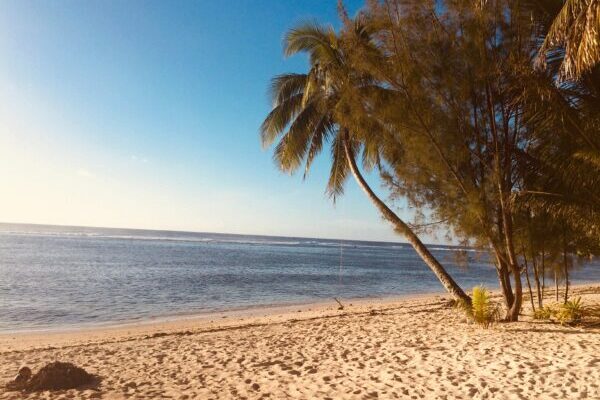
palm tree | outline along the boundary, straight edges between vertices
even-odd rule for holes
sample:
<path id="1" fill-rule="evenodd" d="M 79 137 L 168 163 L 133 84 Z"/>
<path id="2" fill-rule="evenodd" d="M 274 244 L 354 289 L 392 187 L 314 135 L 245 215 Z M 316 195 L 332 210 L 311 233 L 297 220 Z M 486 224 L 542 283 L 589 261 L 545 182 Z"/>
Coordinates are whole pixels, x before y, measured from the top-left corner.
<path id="1" fill-rule="evenodd" d="M 540 52 L 540 62 L 545 63 L 545 54 L 554 47 L 564 47 L 564 57 L 561 67 L 561 74 L 565 79 L 578 79 L 585 73 L 590 71 L 594 66 L 600 62 L 600 0 L 566 0 L 549 28 Z"/>
<path id="2" fill-rule="evenodd" d="M 524 14 L 530 16 L 541 44 L 536 61 L 544 66 L 544 76 L 523 77 L 528 84 L 524 86 L 520 100 L 525 105 L 523 121 L 531 125 L 538 145 L 529 153 L 537 158 L 537 170 L 533 172 L 532 188 L 521 199 L 527 206 L 550 216 L 556 220 L 563 220 L 575 231 L 587 237 L 592 247 L 597 249 L 600 245 L 600 132 L 600 69 L 597 65 L 600 60 L 600 0 L 545 0 L 523 2 Z"/>
<path id="3" fill-rule="evenodd" d="M 452 278 L 421 241 L 414 231 L 375 194 L 362 175 L 356 161 L 356 156 L 363 151 L 363 158 L 378 158 L 378 151 L 364 152 L 365 147 L 373 148 L 373 143 L 366 142 L 337 118 L 342 97 L 346 90 L 369 84 L 369 77 L 355 73 L 348 65 L 339 37 L 332 28 L 326 28 L 314 23 L 305 23 L 289 31 L 284 39 L 284 52 L 287 57 L 302 52 L 309 54 L 310 70 L 305 74 L 283 74 L 274 78 L 271 87 L 273 108 L 261 126 L 262 146 L 267 147 L 278 141 L 274 151 L 274 158 L 280 169 L 291 174 L 304 164 L 304 177 L 308 172 L 315 157 L 327 142 L 331 145 L 332 163 L 326 192 L 334 199 L 343 193 L 344 184 L 349 173 L 353 175 L 358 184 L 386 220 L 392 224 L 396 232 L 403 235 L 455 299 L 470 304 L 470 298 Z M 353 33 L 361 40 L 370 40 L 365 28 L 358 19 Z"/>

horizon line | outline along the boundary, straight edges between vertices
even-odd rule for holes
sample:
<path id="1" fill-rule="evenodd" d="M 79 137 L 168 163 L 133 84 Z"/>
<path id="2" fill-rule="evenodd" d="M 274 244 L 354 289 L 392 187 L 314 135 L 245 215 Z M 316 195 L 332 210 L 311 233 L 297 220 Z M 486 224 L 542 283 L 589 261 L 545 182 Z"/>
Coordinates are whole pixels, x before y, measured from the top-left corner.
<path id="1" fill-rule="evenodd" d="M 0 225 L 23 225 L 44 226 L 68 228 L 110 229 L 116 230 L 119 229 L 147 231 L 181 233 L 204 234 L 232 235 L 245 236 L 252 236 L 272 238 L 308 239 L 317 239 L 335 241 L 358 242 L 379 243 L 400 244 L 411 245 L 407 242 L 403 242 L 367 240 L 347 239 L 324 237 L 290 236 L 257 234 L 239 233 L 219 232 L 199 231 L 187 230 L 165 229 L 136 228 L 126 227 L 91 226 L 80 225 L 32 223 L 24 222 L 8 222 L 0 221 Z M 468 247 L 466 246 L 445 244 L 423 243 L 427 246 Z"/>

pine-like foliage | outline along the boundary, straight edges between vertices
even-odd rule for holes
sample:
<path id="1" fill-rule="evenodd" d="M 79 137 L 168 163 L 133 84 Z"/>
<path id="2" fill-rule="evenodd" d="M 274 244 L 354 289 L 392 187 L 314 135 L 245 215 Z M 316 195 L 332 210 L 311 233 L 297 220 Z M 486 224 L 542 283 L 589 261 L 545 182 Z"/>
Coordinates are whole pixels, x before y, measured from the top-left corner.
<path id="1" fill-rule="evenodd" d="M 600 254 L 600 172 L 597 161 L 600 153 L 600 78 L 592 71 L 578 81 L 561 81 L 559 71 L 565 52 L 553 49 L 543 70 L 534 67 L 536 57 L 552 23 L 561 9 L 559 1 L 521 2 L 498 0 L 481 2 L 448 1 L 387 0 L 371 1 L 360 16 L 375 38 L 366 46 L 351 39 L 341 42 L 346 48 L 346 58 L 353 69 L 370 75 L 377 83 L 377 88 L 364 91 L 345 101 L 347 112 L 340 116 L 346 125 L 365 127 L 367 120 L 385 128 L 372 143 L 378 143 L 383 177 L 394 198 L 421 210 L 434 221 L 444 221 L 454 237 L 489 251 L 495 263 L 510 320 L 518 318 L 523 290 L 521 279 L 524 257 L 536 265 L 536 285 L 542 273 L 537 268 L 551 247 L 578 256 Z"/>
<path id="2" fill-rule="evenodd" d="M 507 312 L 506 320 L 517 320 L 521 308 L 524 288 L 538 293 L 538 307 L 543 308 L 543 280 L 551 275 L 565 283 L 568 294 L 569 272 L 576 264 L 573 260 L 600 255 L 600 71 L 597 58 L 599 0 L 488 1 L 370 0 L 360 13 L 351 19 L 340 4 L 342 27 L 338 33 L 330 27 L 307 22 L 291 29 L 285 37 L 284 54 L 307 53 L 310 63 L 305 74 L 284 74 L 273 80 L 271 93 L 273 108 L 260 129 L 264 147 L 275 143 L 274 158 L 281 170 L 291 173 L 303 167 L 306 176 L 315 157 L 325 148 L 330 148 L 331 162 L 327 193 L 334 198 L 343 193 L 343 185 L 351 172 L 357 177 L 354 159 L 362 155 L 362 167 L 379 171 L 392 200 L 398 200 L 431 219 L 421 227 L 435 226 L 441 220 L 453 238 L 488 251 L 495 265 Z M 393 223 L 396 230 L 410 237 L 419 253 L 437 274 L 443 270 L 422 245 L 412 230 L 362 182 L 363 188 L 385 218 Z M 543 59 L 545 68 L 536 67 L 537 58 Z"/>

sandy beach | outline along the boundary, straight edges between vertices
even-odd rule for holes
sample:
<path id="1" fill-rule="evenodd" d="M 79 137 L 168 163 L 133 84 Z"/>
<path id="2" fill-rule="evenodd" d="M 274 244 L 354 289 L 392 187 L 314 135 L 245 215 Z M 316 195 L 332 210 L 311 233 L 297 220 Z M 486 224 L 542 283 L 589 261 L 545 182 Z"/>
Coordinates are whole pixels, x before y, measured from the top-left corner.
<path id="1" fill-rule="evenodd" d="M 343 311 L 334 303 L 265 309 L 160 322 L 74 331 L 7 334 L 0 335 L 0 382 L 7 383 L 21 366 L 26 364 L 34 371 L 54 360 L 73 362 L 102 379 L 97 385 L 79 390 L 33 393 L 25 396 L 32 399 L 105 398 L 245 399 L 272 398 L 325 399 L 352 398 L 451 399 L 462 398 L 485 399 L 563 399 L 600 398 L 600 326 L 574 327 L 532 321 L 526 316 L 519 323 L 499 324 L 487 330 L 469 323 L 461 313 L 448 305 L 448 296 L 421 296 L 416 298 L 346 302 Z M 574 296 L 581 296 L 586 304 L 600 304 L 600 286 L 579 286 L 574 291 Z M 24 394 L 0 390 L 0 399 L 24 398 Z"/>

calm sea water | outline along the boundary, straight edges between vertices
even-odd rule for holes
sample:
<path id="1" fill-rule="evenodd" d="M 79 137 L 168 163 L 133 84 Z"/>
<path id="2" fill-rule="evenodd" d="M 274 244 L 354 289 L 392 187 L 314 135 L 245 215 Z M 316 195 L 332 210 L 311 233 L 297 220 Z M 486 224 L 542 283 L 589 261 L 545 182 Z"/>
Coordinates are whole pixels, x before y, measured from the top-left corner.
<path id="1" fill-rule="evenodd" d="M 330 300 L 334 297 L 345 299 L 439 292 L 444 293 L 441 284 L 407 244 L 201 233 L 5 224 L 0 224 L 0 331 L 45 329 L 139 320 L 183 314 L 201 313 L 277 304 L 291 304 Z M 482 283 L 492 288 L 497 286 L 495 273 L 484 254 L 468 250 L 468 267 L 456 266 L 456 248 L 448 246 L 431 246 L 432 250 L 465 289 Z M 600 268 L 596 265 L 585 269 L 585 280 L 600 280 Z M 573 273 L 573 282 L 583 280 L 582 270 Z"/>

